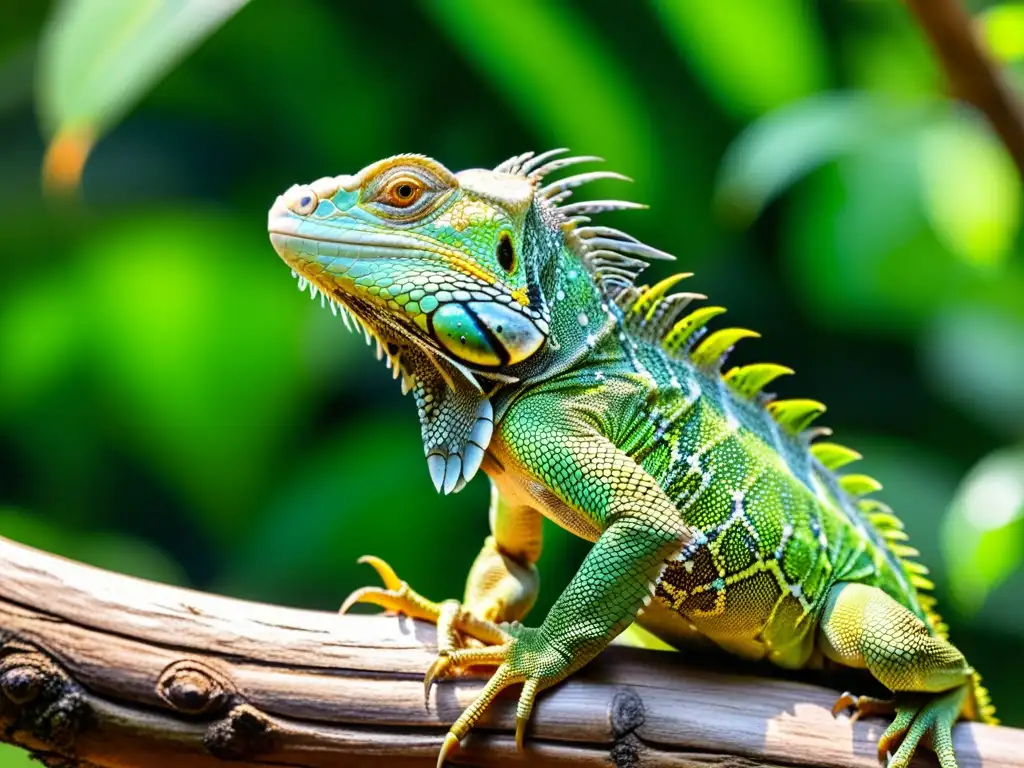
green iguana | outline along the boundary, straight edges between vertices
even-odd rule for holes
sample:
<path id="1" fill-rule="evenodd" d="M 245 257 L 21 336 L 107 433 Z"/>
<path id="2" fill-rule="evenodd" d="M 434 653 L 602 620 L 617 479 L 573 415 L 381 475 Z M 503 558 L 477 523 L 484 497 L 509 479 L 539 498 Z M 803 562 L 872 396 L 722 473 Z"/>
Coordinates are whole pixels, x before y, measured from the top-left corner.
<path id="1" fill-rule="evenodd" d="M 960 717 L 995 722 L 988 696 L 934 611 L 926 569 L 915 562 L 900 522 L 882 502 L 864 497 L 881 487 L 866 475 L 836 473 L 860 455 L 834 442 L 812 442 L 828 430 L 808 428 L 825 407 L 814 400 L 775 400 L 762 389 L 789 369 L 771 363 L 720 370 L 735 342 L 758 334 L 734 327 L 706 334 L 706 323 L 726 310 L 713 305 L 686 312 L 697 294 L 669 291 L 686 273 L 647 287 L 634 284 L 649 260 L 673 258 L 617 229 L 590 223 L 596 213 L 643 207 L 622 201 L 566 202 L 578 187 L 596 179 L 626 178 L 600 170 L 549 181 L 549 174 L 595 157 L 567 157 L 559 150 L 513 157 L 492 170 L 451 171 L 423 155 L 401 155 L 378 162 L 351 176 L 328 177 L 290 188 L 271 208 L 268 225 L 273 246 L 305 288 L 361 328 L 416 402 L 430 476 L 439 492 L 457 492 L 482 468 L 492 481 L 491 534 L 472 567 L 463 601 L 432 602 L 412 591 L 383 560 L 369 557 L 385 587 L 357 589 L 344 604 L 371 603 L 438 624 L 439 651 L 424 684 L 479 664 L 497 667 L 484 690 L 449 729 L 437 765 L 441 765 L 503 687 L 521 683 L 516 731 L 519 745 L 537 693 L 584 666 L 635 621 L 677 649 L 700 636 L 737 655 L 795 668 L 833 663 L 867 670 L 894 694 L 892 702 L 844 694 L 835 709 L 895 715 L 878 748 L 891 767 L 907 766 L 921 740 L 937 753 L 942 768 L 956 768 L 950 728 Z M 584 562 L 538 627 L 520 625 L 537 595 L 542 515 L 594 543 Z"/>

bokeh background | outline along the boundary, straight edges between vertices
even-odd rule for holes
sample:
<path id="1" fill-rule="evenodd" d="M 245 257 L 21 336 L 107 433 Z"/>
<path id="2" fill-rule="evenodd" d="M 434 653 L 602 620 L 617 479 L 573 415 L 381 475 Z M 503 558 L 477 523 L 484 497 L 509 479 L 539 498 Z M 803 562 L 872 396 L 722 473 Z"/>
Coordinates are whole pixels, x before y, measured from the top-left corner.
<path id="1" fill-rule="evenodd" d="M 821 398 L 839 440 L 865 453 L 861 468 L 879 478 L 931 570 L 955 641 L 981 669 L 1006 723 L 1024 725 L 1024 379 L 1024 262 L 1021 179 L 982 118 L 945 96 L 944 77 L 902 3 L 781 0 L 621 3 L 464 0 L 370 3 L 287 0 L 227 1 L 223 24 L 185 22 L 195 0 L 79 0 L 4 4 L 0 12 L 0 535 L 117 571 L 242 597 L 331 610 L 373 574 L 354 560 L 366 551 L 383 556 L 428 596 L 455 597 L 487 529 L 487 485 L 482 476 L 455 497 L 437 497 L 425 468 L 414 409 L 362 341 L 296 289 L 265 237 L 266 208 L 291 183 L 355 170 L 385 155 L 414 150 L 455 168 L 493 166 L 511 154 L 560 146 L 599 156 L 637 181 L 626 191 L 609 183 L 592 194 L 631 196 L 652 209 L 610 217 L 698 274 L 688 285 L 730 308 L 732 322 L 764 334 L 735 352 L 735 361 L 777 360 L 798 370 L 776 387 L 782 395 Z M 74 138 L 84 125 L 101 134 L 74 195 L 44 194 L 39 176 L 47 143 L 63 127 Z M 1018 87 L 1024 86 L 1024 5 L 973 3 L 977 24 Z M 585 544 L 549 525 L 542 567 L 541 616 L 586 552 Z M 20 766 L 23 756 L 0 750 L 0 766 Z M 127 5 L 141 14 L 123 25 Z"/>

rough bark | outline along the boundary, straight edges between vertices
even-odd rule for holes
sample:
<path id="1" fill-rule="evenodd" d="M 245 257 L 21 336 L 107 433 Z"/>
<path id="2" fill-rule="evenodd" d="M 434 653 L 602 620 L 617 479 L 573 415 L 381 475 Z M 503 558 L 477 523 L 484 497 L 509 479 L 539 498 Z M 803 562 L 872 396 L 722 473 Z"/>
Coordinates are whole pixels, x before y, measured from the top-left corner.
<path id="1" fill-rule="evenodd" d="M 51 765 L 73 765 L 213 768 L 228 761 L 247 766 L 431 766 L 447 727 L 480 688 L 479 678 L 439 683 L 425 706 L 421 678 L 432 658 L 434 628 L 405 619 L 379 616 L 346 616 L 252 603 L 146 582 L 81 565 L 0 539 L 0 719 L 4 740 L 27 747 Z M 795 765 L 876 768 L 875 743 L 885 723 L 872 720 L 851 724 L 828 713 L 837 691 L 798 682 L 709 671 L 682 664 L 682 655 L 613 647 L 582 672 L 539 698 L 524 754 L 513 745 L 515 697 L 503 697 L 452 761 L 460 764 L 559 766 L 730 766 Z M 1024 766 L 1024 731 L 962 723 L 955 731 L 961 768 Z"/>

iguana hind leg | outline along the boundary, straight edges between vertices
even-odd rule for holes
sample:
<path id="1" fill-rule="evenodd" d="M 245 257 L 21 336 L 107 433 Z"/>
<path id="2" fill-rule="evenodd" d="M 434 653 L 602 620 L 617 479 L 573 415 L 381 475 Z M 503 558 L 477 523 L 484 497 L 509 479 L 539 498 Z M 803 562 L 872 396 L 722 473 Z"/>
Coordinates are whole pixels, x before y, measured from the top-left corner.
<path id="1" fill-rule="evenodd" d="M 960 651 L 947 641 L 933 633 L 920 618 L 878 588 L 860 584 L 840 583 L 831 589 L 820 625 L 821 647 L 826 656 L 847 666 L 865 668 L 895 695 L 891 704 L 868 697 L 854 697 L 846 693 L 837 704 L 837 710 L 852 706 L 861 714 L 895 713 L 895 718 L 878 743 L 879 758 L 884 762 L 890 753 L 889 768 L 904 768 L 909 764 L 918 745 L 923 741 L 933 749 L 942 768 L 957 768 L 952 742 L 952 726 L 961 717 L 975 717 L 975 675 Z"/>

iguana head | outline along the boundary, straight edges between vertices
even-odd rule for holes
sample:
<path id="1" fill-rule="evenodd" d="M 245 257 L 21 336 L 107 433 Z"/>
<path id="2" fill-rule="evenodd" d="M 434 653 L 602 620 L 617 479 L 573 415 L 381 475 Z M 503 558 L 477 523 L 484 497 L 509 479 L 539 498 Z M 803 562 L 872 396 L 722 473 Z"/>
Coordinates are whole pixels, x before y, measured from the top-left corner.
<path id="1" fill-rule="evenodd" d="M 549 329 L 548 311 L 523 259 L 524 223 L 535 193 L 532 182 L 523 176 L 475 169 L 454 174 L 428 157 L 404 155 L 377 162 L 352 176 L 329 177 L 294 187 L 278 198 L 269 216 L 271 239 L 278 252 L 300 278 L 349 311 L 381 342 L 403 341 L 474 370 L 493 372 L 523 361 L 541 349 Z"/>
<path id="2" fill-rule="evenodd" d="M 634 257 L 663 255 L 615 229 L 586 226 L 587 214 L 637 205 L 612 201 L 558 205 L 579 185 L 598 178 L 625 178 L 610 172 L 584 173 L 541 186 L 545 174 L 592 157 L 555 158 L 563 149 L 535 156 L 531 153 L 508 160 L 493 170 L 476 169 L 455 173 L 423 155 L 401 155 L 377 162 L 352 175 L 327 177 L 288 189 L 271 207 L 268 223 L 272 244 L 303 287 L 330 300 L 332 310 L 356 319 L 407 389 L 415 391 L 430 471 L 438 490 L 455 491 L 477 471 L 491 435 L 493 414 L 488 396 L 497 386 L 525 378 L 550 365 L 556 351 L 582 345 L 583 303 L 601 299 L 601 281 L 626 283 L 647 263 Z M 574 305 L 569 329 L 551 329 L 554 304 Z M 559 268 L 581 278 L 575 286 L 561 285 Z"/>

